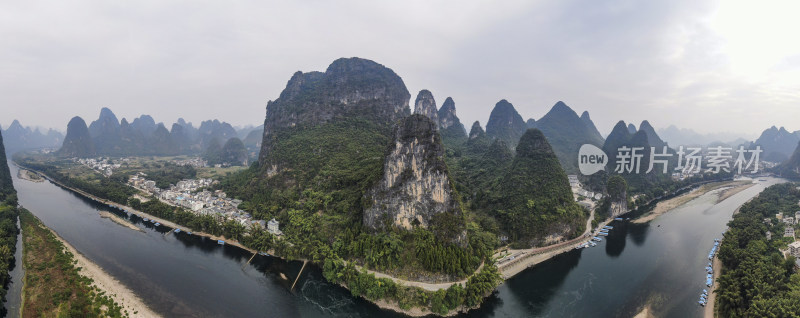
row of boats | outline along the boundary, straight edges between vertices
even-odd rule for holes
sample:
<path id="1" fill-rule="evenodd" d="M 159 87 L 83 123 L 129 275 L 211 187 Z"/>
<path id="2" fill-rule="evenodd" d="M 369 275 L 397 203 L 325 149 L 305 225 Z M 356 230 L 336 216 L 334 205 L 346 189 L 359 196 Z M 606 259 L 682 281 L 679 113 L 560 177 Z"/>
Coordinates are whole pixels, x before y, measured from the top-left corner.
<path id="1" fill-rule="evenodd" d="M 706 279 L 706 286 L 709 287 L 713 286 L 713 271 L 714 273 L 713 267 L 713 263 L 709 262 L 704 269 L 707 274 Z M 714 244 L 708 255 L 708 260 L 712 261 L 714 257 L 718 251 L 720 242 L 718 238 L 714 240 Z M 708 301 L 708 290 L 703 289 L 701 293 L 700 298 L 698 302 L 701 306 L 705 306 Z"/>
<path id="2" fill-rule="evenodd" d="M 605 226 L 599 230 L 598 231 L 595 236 L 593 236 L 591 240 L 588 242 L 579 245 L 574 248 L 576 249 L 580 249 L 584 248 L 593 247 L 597 245 L 595 242 L 599 242 L 603 240 L 601 236 L 606 236 L 608 235 L 610 230 L 613 229 L 613 226 Z"/>

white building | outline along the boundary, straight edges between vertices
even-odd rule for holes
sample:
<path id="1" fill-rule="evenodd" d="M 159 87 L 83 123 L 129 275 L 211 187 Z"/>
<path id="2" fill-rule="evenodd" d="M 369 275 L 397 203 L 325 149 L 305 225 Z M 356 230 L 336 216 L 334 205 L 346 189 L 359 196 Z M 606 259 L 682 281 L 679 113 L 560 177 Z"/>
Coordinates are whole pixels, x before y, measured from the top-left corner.
<path id="1" fill-rule="evenodd" d="M 794 217 L 785 217 L 782 221 L 788 225 L 793 225 L 795 224 L 795 220 Z"/>
<path id="2" fill-rule="evenodd" d="M 788 245 L 789 249 L 789 253 L 797 258 L 800 258 L 800 241 L 796 241 Z"/>
<path id="3" fill-rule="evenodd" d="M 795 237 L 794 228 L 792 227 L 787 227 L 785 228 L 784 237 L 790 237 L 794 238 Z"/>
<path id="4" fill-rule="evenodd" d="M 276 219 L 272 218 L 271 220 L 267 222 L 267 228 L 268 232 L 274 235 L 282 235 L 282 233 L 279 228 L 279 223 Z"/>
<path id="5" fill-rule="evenodd" d="M 568 179 L 572 188 L 576 188 L 580 186 L 580 184 L 578 180 L 578 176 L 576 175 L 568 175 Z"/>

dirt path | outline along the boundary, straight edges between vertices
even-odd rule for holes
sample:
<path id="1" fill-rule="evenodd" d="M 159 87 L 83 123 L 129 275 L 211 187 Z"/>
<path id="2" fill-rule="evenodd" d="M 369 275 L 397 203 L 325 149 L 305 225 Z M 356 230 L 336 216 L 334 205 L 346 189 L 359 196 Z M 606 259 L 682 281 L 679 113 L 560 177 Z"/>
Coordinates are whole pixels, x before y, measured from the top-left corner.
<path id="1" fill-rule="evenodd" d="M 469 277 L 466 278 L 459 281 L 452 282 L 436 283 L 428 283 L 416 281 L 411 281 L 405 280 L 391 276 L 387 274 L 382 273 L 370 270 L 367 270 L 367 273 L 374 274 L 376 278 L 386 278 L 391 279 L 395 282 L 407 286 L 412 286 L 421 288 L 430 291 L 436 291 L 440 289 L 446 289 L 455 284 L 464 284 L 468 281 Z M 483 268 L 484 264 L 482 263 L 473 274 L 479 273 Z M 360 266 L 356 266 L 357 270 L 361 271 L 362 267 Z"/>

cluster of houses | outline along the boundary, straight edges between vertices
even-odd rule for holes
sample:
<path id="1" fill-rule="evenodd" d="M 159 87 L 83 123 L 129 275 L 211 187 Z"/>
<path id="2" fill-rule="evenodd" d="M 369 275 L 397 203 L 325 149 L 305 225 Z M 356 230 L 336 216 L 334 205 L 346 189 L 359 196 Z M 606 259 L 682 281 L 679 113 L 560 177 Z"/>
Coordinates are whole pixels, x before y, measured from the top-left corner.
<path id="1" fill-rule="evenodd" d="M 573 193 L 576 197 L 576 198 L 583 197 L 591 199 L 598 200 L 602 199 L 603 195 L 598 192 L 594 192 L 586 190 L 583 188 L 581 183 L 580 183 L 577 175 L 568 175 L 568 179 Z"/>
<path id="2" fill-rule="evenodd" d="M 171 161 L 175 164 L 179 166 L 191 166 L 195 168 L 200 168 L 205 167 L 207 166 L 207 162 L 201 158 L 197 157 L 193 158 L 180 160 L 178 159 Z"/>
<path id="3" fill-rule="evenodd" d="M 101 158 L 93 159 L 95 158 L 82 159 L 74 158 L 77 162 L 94 170 L 102 174 L 107 177 L 111 176 L 113 174 L 113 170 L 121 167 L 121 163 L 115 163 L 111 162 L 109 158 Z"/>
<path id="4" fill-rule="evenodd" d="M 167 189 L 161 189 L 155 186 L 155 181 L 147 180 L 144 173 L 139 172 L 129 178 L 128 184 L 151 195 L 168 204 L 184 208 L 198 215 L 209 215 L 213 217 L 220 223 L 233 220 L 239 223 L 249 230 L 254 228 L 265 229 L 275 235 L 282 235 L 278 221 L 273 219 L 268 222 L 261 220 L 254 220 L 250 214 L 237 208 L 242 200 L 228 198 L 225 192 L 218 190 L 212 192 L 206 189 L 218 181 L 211 179 L 190 179 L 181 181 Z"/>
<path id="5" fill-rule="evenodd" d="M 781 212 L 776 214 L 776 218 L 781 222 L 785 223 L 786 225 L 784 232 L 784 237 L 790 237 L 795 238 L 795 231 L 794 226 L 800 222 L 800 211 L 794 212 L 794 216 L 786 216 Z"/>

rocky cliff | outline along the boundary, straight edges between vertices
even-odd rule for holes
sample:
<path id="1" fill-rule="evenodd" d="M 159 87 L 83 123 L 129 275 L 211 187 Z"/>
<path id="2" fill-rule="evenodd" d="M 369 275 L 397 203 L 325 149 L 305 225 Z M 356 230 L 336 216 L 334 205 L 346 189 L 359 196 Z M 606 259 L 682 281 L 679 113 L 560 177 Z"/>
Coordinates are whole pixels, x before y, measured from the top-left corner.
<path id="1" fill-rule="evenodd" d="M 401 78 L 390 69 L 372 61 L 358 58 L 342 58 L 333 62 L 324 72 L 295 73 L 277 100 L 268 102 L 260 155 L 259 160 L 262 166 L 268 166 L 267 161 L 279 132 L 297 127 L 307 128 L 334 121 L 338 118 L 347 117 L 355 117 L 362 118 L 389 128 L 400 119 L 409 114 L 409 101 L 410 95 Z"/>
<path id="2" fill-rule="evenodd" d="M 451 97 L 447 97 L 441 108 L 438 111 L 438 115 L 440 132 L 443 138 L 465 139 L 467 137 L 465 128 L 456 114 L 456 109 L 454 101 Z"/>
<path id="3" fill-rule="evenodd" d="M 87 157 L 95 155 L 96 151 L 86 123 L 82 118 L 76 116 L 71 119 L 67 127 L 67 132 L 62 146 L 58 153 L 60 155 L 70 157 Z"/>
<path id="4" fill-rule="evenodd" d="M 438 123 L 438 116 L 436 103 L 432 93 L 428 90 L 422 89 L 418 94 L 415 101 L 414 114 L 420 114 L 425 116 L 432 120 L 434 123 Z"/>
<path id="5" fill-rule="evenodd" d="M 459 219 L 463 218 L 460 205 L 453 194 L 453 187 L 449 179 L 447 167 L 444 160 L 444 148 L 436 128 L 436 123 L 422 115 L 416 114 L 402 120 L 394 129 L 393 140 L 384 161 L 382 177 L 374 187 L 368 191 L 365 197 L 369 207 L 365 209 L 363 222 L 368 228 L 377 229 L 390 225 L 409 230 L 417 226 L 428 228 L 437 217 Z M 463 224 L 463 220 L 456 222 Z"/>

